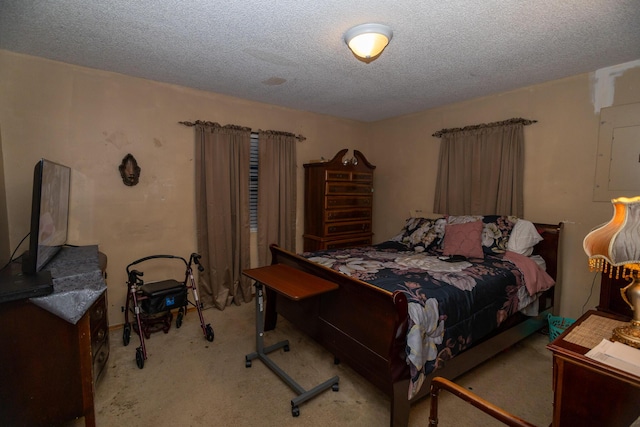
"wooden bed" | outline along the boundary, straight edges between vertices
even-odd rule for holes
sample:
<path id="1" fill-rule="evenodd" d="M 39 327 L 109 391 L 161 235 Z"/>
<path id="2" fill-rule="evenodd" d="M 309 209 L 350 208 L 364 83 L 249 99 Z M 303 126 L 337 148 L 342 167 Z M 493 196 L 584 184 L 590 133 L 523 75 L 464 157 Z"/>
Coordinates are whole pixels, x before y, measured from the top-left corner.
<path id="1" fill-rule="evenodd" d="M 463 352 L 429 375 L 417 394 L 409 401 L 408 396 L 410 377 L 409 368 L 405 360 L 406 339 L 408 326 L 408 298 L 401 292 L 392 293 L 310 261 L 305 258 L 272 245 L 272 264 L 284 264 L 339 284 L 339 289 L 316 298 L 294 302 L 270 292 L 266 293 L 265 330 L 275 328 L 278 313 L 325 347 L 339 362 L 344 362 L 389 396 L 391 401 L 390 426 L 408 426 L 410 403 L 429 395 L 429 383 L 435 375 L 451 379 L 455 378 L 544 327 L 547 323 L 546 317 L 553 305 L 554 286 L 540 297 L 540 314 L 535 317 L 528 317 L 518 313 L 503 323 L 498 331 Z M 544 240 L 535 246 L 534 253 L 543 257 L 547 266 L 547 272 L 553 279 L 557 279 L 558 263 L 558 248 L 561 225 L 534 224 Z"/>

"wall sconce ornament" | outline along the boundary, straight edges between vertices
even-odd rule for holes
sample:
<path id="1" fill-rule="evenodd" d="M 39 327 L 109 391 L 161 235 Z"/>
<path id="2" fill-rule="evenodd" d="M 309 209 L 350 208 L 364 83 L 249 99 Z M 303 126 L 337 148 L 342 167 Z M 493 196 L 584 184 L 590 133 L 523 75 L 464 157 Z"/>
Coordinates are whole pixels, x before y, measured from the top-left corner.
<path id="1" fill-rule="evenodd" d="M 119 169 L 122 179 L 124 184 L 128 186 L 133 186 L 138 184 L 141 169 L 138 165 L 136 160 L 133 155 L 129 153 L 123 159 L 121 164 L 118 169 Z"/>

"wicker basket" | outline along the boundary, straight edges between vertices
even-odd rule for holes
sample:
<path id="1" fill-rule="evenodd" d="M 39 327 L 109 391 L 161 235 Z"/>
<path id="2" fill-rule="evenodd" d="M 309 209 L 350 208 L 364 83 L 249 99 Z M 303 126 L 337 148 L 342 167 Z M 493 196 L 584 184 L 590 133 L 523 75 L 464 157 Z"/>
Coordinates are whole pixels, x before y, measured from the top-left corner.
<path id="1" fill-rule="evenodd" d="M 550 314 L 548 315 L 549 335 L 549 340 L 552 341 L 556 339 L 560 335 L 570 326 L 575 322 L 575 319 L 567 318 L 556 316 Z"/>

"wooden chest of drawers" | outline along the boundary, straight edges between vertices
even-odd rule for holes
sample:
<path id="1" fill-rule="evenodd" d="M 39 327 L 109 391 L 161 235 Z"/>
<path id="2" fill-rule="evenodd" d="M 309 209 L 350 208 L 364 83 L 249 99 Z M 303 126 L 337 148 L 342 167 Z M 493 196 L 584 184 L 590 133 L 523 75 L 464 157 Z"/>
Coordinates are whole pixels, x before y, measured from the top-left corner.
<path id="1" fill-rule="evenodd" d="M 345 161 L 344 157 L 348 150 L 343 148 L 330 162 L 305 164 L 305 218 L 304 251 L 310 251 L 355 246 L 372 244 L 373 169 L 375 169 L 358 150 L 354 150 L 354 158 Z"/>
<path id="2" fill-rule="evenodd" d="M 0 331 L 0 341 L 3 345 L 3 350 L 0 354 L 0 375 L 3 379 L 0 407 L 0 419 L 11 425 L 37 426 L 42 425 L 58 425 L 83 415 L 87 426 L 95 425 L 94 400 L 94 389 L 96 380 L 104 370 L 109 353 L 106 312 L 106 290 L 75 325 L 25 300 L 0 305 L 0 321 L 4 324 Z"/>
<path id="3" fill-rule="evenodd" d="M 89 311 L 91 337 L 92 359 L 92 373 L 95 384 L 104 371 L 109 355 L 109 334 L 107 314 L 107 292 L 105 291 L 102 295 L 92 306 Z"/>
<path id="4" fill-rule="evenodd" d="M 0 304 L 0 377 L 2 381 L 0 388 L 0 425 L 17 426 L 43 426 L 62 425 L 77 418 L 84 417 L 85 426 L 95 426 L 94 390 L 98 379 L 104 374 L 109 354 L 109 342 L 107 308 L 107 291 L 105 290 L 86 311 L 77 322 L 73 324 L 27 300 L 22 300 Z M 106 256 L 99 254 L 102 271 L 106 268 Z"/>

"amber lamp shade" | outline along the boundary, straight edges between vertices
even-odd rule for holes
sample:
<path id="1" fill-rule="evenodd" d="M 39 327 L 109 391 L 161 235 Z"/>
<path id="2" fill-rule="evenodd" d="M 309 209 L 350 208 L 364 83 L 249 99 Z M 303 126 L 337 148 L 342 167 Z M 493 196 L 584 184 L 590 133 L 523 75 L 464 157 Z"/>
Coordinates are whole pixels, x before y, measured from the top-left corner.
<path id="1" fill-rule="evenodd" d="M 629 284 L 620 290 L 623 300 L 633 309 L 633 318 L 629 324 L 614 329 L 612 339 L 640 349 L 640 280 L 639 276 L 640 268 L 640 196 L 631 198 L 622 197 L 612 200 L 614 211 L 613 218 L 607 223 L 596 228 L 587 235 L 583 242 L 583 247 L 589 259 L 589 266 L 592 271 L 599 271 L 612 277 L 623 277 L 629 279 Z"/>

